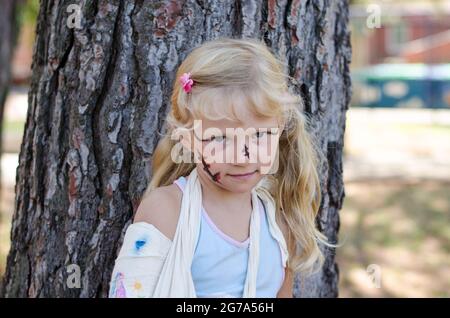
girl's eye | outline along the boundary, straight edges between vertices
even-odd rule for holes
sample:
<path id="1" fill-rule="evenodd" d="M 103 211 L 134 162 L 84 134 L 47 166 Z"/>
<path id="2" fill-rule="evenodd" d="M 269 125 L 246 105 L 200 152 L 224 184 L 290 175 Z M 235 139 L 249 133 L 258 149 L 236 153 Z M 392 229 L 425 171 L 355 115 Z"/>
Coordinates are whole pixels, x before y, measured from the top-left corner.
<path id="1" fill-rule="evenodd" d="M 259 138 L 260 138 L 266 134 L 268 132 L 263 131 L 260 131 L 256 132 L 256 137 Z"/>
<path id="2" fill-rule="evenodd" d="M 214 141 L 220 143 L 226 141 L 226 136 L 222 136 L 224 135 L 220 136 L 213 136 L 208 139 L 202 140 L 208 142 Z"/>
<path id="3" fill-rule="evenodd" d="M 265 135 L 267 135 L 274 134 L 270 131 L 257 131 L 255 135 L 258 139 L 264 136 Z"/>
<path id="4" fill-rule="evenodd" d="M 213 140 L 220 143 L 221 142 L 225 141 L 226 137 L 225 139 L 225 136 L 213 136 L 212 139 Z"/>

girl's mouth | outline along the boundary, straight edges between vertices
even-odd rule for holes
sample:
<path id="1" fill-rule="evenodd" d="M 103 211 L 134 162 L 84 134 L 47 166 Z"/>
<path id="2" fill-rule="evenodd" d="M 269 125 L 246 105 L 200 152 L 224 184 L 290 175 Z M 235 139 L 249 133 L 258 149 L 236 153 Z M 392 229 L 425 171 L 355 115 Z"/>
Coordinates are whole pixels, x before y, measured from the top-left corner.
<path id="1" fill-rule="evenodd" d="M 251 178 L 257 171 L 256 169 L 255 171 L 243 174 L 227 174 L 230 176 L 239 180 L 247 180 Z"/>

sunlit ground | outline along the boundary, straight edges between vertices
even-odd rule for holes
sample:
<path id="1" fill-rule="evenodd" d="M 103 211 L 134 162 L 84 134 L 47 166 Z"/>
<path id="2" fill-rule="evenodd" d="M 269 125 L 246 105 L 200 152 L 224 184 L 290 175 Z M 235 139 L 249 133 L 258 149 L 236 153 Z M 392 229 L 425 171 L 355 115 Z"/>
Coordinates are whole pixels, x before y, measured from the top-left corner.
<path id="1" fill-rule="evenodd" d="M 13 210 L 14 204 L 14 191 L 13 184 L 9 184 L 7 185 L 5 181 L 2 185 L 2 191 L 0 195 L 0 278 L 3 274 L 5 269 L 6 259 L 10 244 L 10 234 L 11 218 Z M 4 167 L 10 169 L 11 166 L 17 165 L 15 162 L 16 156 L 6 155 L 4 155 L 2 159 L 2 179 L 4 180 L 7 178 L 4 176 L 6 173 Z M 4 158 L 8 156 L 9 160 Z"/>
<path id="2" fill-rule="evenodd" d="M 6 259 L 10 244 L 10 233 L 11 219 L 14 208 L 14 189 L 16 169 L 18 162 L 18 154 L 22 140 L 24 124 L 26 116 L 27 106 L 27 87 L 16 87 L 10 91 L 6 102 L 3 127 L 3 135 L 2 142 L 4 154 L 1 156 L 0 167 L 1 171 L 0 214 L 0 277 L 3 275 L 6 263 Z"/>
<path id="3" fill-rule="evenodd" d="M 340 289 L 340 297 L 438 297 L 449 296 L 450 286 L 450 234 L 449 221 L 450 199 L 450 184 L 438 181 L 406 182 L 390 181 L 353 182 L 346 185 L 347 197 L 341 215 L 342 222 L 340 236 L 345 245 L 338 251 L 338 261 L 341 272 Z M 377 288 L 367 269 L 370 264 L 376 264 L 380 271 L 380 283 Z"/>
<path id="4" fill-rule="evenodd" d="M 341 220 L 340 239 L 344 246 L 338 249 L 337 256 L 340 272 L 340 297 L 450 297 L 450 110 L 378 109 L 351 108 L 347 115 L 345 147 L 344 176 L 346 197 L 340 214 Z"/>
<path id="5" fill-rule="evenodd" d="M 450 111 L 369 109 L 351 108 L 347 114 L 344 167 L 344 175 L 346 196 L 341 214 L 340 240 L 343 245 L 336 253 L 340 271 L 340 297 L 450 297 Z M 3 273 L 9 246 L 10 225 L 14 204 L 14 188 L 17 153 L 20 148 L 23 122 L 26 112 L 26 95 L 23 91 L 14 93 L 8 101 L 4 129 L 4 149 L 9 152 L 2 157 L 2 178 L 3 192 L 0 201 L 0 277 Z M 376 272 L 369 272 L 372 267 Z"/>

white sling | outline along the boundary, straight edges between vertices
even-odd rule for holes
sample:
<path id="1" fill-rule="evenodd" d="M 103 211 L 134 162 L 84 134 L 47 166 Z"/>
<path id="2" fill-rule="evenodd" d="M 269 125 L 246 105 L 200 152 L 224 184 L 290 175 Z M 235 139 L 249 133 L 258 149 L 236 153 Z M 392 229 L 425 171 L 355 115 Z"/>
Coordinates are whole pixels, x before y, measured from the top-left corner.
<path id="1" fill-rule="evenodd" d="M 166 298 L 174 297 L 185 298 L 191 298 L 196 297 L 194 285 L 191 273 L 191 266 L 199 233 L 202 202 L 202 196 L 201 185 L 197 173 L 197 168 L 194 168 L 188 177 L 184 193 L 190 195 L 183 195 L 179 218 L 173 243 L 152 225 L 142 222 L 132 224 L 128 227 L 121 250 L 115 264 L 110 287 L 110 297 L 117 297 L 118 283 L 117 278 L 123 278 L 121 282 L 127 297 L 143 297 Z M 288 257 L 288 252 L 286 242 L 282 233 L 276 222 L 275 215 L 275 203 L 270 193 L 258 184 L 252 191 L 253 210 L 251 215 L 249 253 L 248 267 L 243 296 L 245 298 L 256 298 L 256 283 L 259 255 L 260 216 L 258 212 L 258 195 L 263 201 L 267 210 L 270 234 L 277 240 L 282 252 L 282 262 L 285 267 Z M 151 245 L 140 251 L 139 257 L 132 250 L 136 240 L 143 236 L 152 238 L 153 243 L 158 242 L 159 246 Z M 137 280 L 145 281 L 145 290 L 140 294 L 131 291 Z"/>

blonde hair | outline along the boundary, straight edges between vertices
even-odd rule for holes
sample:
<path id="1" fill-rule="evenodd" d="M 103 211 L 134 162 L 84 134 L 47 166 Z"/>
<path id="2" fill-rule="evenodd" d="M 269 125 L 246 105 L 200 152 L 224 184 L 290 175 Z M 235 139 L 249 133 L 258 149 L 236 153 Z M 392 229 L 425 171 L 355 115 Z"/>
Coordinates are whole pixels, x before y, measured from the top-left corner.
<path id="1" fill-rule="evenodd" d="M 243 39 L 221 38 L 203 44 L 192 51 L 179 67 L 174 82 L 171 100 L 171 109 L 166 118 L 166 133 L 159 142 L 154 152 L 152 166 L 152 178 L 144 195 L 158 187 L 172 184 L 179 176 L 187 176 L 195 167 L 195 161 L 177 163 L 168 159 L 178 141 L 170 137 L 174 129 L 192 127 L 194 119 L 205 117 L 210 119 L 227 118 L 237 120 L 236 106 L 232 102 L 235 97 L 243 97 L 253 113 L 263 116 L 276 116 L 286 123 L 279 140 L 279 162 L 278 169 L 274 175 L 268 175 L 267 189 L 272 195 L 276 203 L 276 217 L 288 226 L 288 246 L 290 257 L 287 265 L 293 271 L 311 274 L 322 266 L 324 259 L 318 243 L 328 244 L 324 235 L 316 228 L 315 221 L 319 209 L 321 198 L 320 183 L 317 171 L 318 160 L 314 145 L 306 129 L 307 119 L 300 109 L 302 105 L 301 97 L 289 93 L 287 83 L 288 76 L 283 70 L 284 65 L 270 50 L 264 43 L 256 39 Z M 190 94 L 186 94 L 178 80 L 181 75 L 189 71 L 195 83 Z"/>

